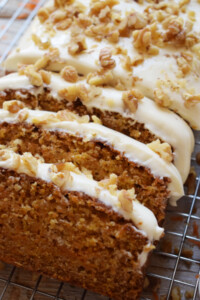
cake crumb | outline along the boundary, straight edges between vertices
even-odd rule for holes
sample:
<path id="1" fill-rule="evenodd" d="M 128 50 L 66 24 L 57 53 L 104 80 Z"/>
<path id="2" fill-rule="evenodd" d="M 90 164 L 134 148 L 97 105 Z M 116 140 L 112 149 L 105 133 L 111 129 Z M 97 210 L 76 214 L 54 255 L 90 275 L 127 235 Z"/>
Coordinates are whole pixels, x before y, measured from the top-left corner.
<path id="1" fill-rule="evenodd" d="M 174 286 L 172 289 L 171 295 L 171 299 L 174 300 L 181 300 L 181 294 L 180 287 L 178 286 Z"/>

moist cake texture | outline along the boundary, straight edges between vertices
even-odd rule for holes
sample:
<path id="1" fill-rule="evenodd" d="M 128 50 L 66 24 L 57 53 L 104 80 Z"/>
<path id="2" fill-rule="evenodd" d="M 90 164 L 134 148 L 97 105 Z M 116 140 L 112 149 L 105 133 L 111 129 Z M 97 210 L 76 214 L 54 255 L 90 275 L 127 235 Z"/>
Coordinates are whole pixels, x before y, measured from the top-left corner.
<path id="1" fill-rule="evenodd" d="M 100 293 L 115 300 L 139 300 L 147 266 L 152 251 L 164 234 L 163 227 L 167 202 L 174 206 L 184 193 L 183 186 L 190 170 L 190 158 L 194 145 L 194 138 L 191 128 L 200 130 L 200 51 L 200 2 L 195 0 L 158 1 L 150 0 L 134 1 L 127 0 L 50 0 L 42 7 L 15 49 L 10 54 L 4 63 L 5 73 L 16 72 L 0 78 L 0 260 Z"/>
<path id="2" fill-rule="evenodd" d="M 73 164 L 65 163 L 55 165 L 42 163 L 28 153 L 19 155 L 7 149 L 0 150 L 0 187 L 1 231 L 0 258 L 7 262 L 25 267 L 30 270 L 38 271 L 47 275 L 79 285 L 113 297 L 117 299 L 137 299 L 141 290 L 146 260 L 149 253 L 154 248 L 153 243 L 161 237 L 164 230 L 159 226 L 153 213 L 138 202 L 133 189 L 128 191 L 119 191 L 115 189 L 111 193 L 108 189 L 82 173 Z M 117 280 L 116 276 L 121 267 L 123 271 Z M 16 189 L 19 195 L 16 200 Z M 129 284 L 124 285 L 127 279 Z M 129 240 L 133 241 L 130 245 Z"/>
<path id="3" fill-rule="evenodd" d="M 145 97 L 136 90 L 126 91 L 120 91 L 110 87 L 95 87 L 89 84 L 81 77 L 78 82 L 73 83 L 65 80 L 61 75 L 54 73 L 47 73 L 50 77 L 48 84 L 42 81 L 40 86 L 34 86 L 31 82 L 31 78 L 27 76 L 14 73 L 0 79 L 0 104 L 7 100 L 17 99 L 24 102 L 28 106 L 34 109 L 38 109 L 53 111 L 57 111 L 67 109 L 74 112 L 79 115 L 89 115 L 91 122 L 95 117 L 99 117 L 99 122 L 108 127 L 121 132 L 137 140 L 146 144 L 159 140 L 170 144 L 174 155 L 174 162 L 185 182 L 190 169 L 190 158 L 194 145 L 194 136 L 189 126 L 179 117 L 168 109 L 162 108 L 149 99 Z"/>

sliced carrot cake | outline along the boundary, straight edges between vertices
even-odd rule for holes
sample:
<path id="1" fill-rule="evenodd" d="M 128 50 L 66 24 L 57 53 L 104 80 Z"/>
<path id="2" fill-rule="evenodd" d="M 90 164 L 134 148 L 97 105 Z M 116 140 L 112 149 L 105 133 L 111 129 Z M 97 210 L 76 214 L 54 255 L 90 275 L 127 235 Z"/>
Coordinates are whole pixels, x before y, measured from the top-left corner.
<path id="1" fill-rule="evenodd" d="M 27 75 L 21 75 L 16 72 L 0 78 L 0 106 L 7 100 L 17 99 L 24 102 L 30 108 L 47 110 L 56 112 L 60 110 L 67 109 L 75 113 L 80 116 L 88 115 L 91 121 L 95 120 L 107 127 L 114 129 L 146 144 L 152 143 L 151 147 L 155 149 L 161 142 L 167 142 L 171 147 L 173 154 L 173 160 L 182 177 L 184 182 L 187 178 L 190 168 L 190 158 L 194 145 L 194 137 L 191 129 L 181 118 L 171 111 L 165 108 L 162 108 L 148 98 L 143 96 L 136 88 L 129 91 L 123 91 L 117 90 L 111 87 L 96 87 L 87 83 L 84 77 L 79 76 L 74 68 L 70 66 L 66 67 L 58 74 L 41 70 L 37 70 L 35 66 L 29 66 L 24 68 L 22 73 Z"/>
<path id="2" fill-rule="evenodd" d="M 37 16 L 17 47 L 8 57 L 4 65 L 7 71 L 16 71 L 19 64 L 31 64 L 40 59 L 44 67 L 58 72 L 66 65 L 73 65 L 78 73 L 86 76 L 89 83 L 97 86 L 102 85 L 114 86 L 118 89 L 130 89 L 134 86 L 140 88 L 144 95 L 149 97 L 156 101 L 159 105 L 170 108 L 187 120 L 194 129 L 200 129 L 199 115 L 200 111 L 199 50 L 200 34 L 199 28 L 200 6 L 197 0 L 183 1 L 152 1 L 113 0 L 91 1 L 55 1 L 47 2 L 45 7 L 40 9 Z"/>
<path id="3" fill-rule="evenodd" d="M 154 243 L 162 237 L 164 229 L 159 226 L 155 216 L 151 210 L 146 207 L 138 200 L 134 189 L 118 191 L 114 174 L 109 182 L 102 181 L 96 182 L 87 172 L 83 173 L 72 163 L 47 164 L 27 153 L 20 155 L 1 146 L 0 157 L 0 259 L 8 263 L 34 271 L 87 288 L 119 300 L 123 299 L 128 300 L 138 299 L 143 285 L 144 273 L 149 255 L 154 247 Z"/>

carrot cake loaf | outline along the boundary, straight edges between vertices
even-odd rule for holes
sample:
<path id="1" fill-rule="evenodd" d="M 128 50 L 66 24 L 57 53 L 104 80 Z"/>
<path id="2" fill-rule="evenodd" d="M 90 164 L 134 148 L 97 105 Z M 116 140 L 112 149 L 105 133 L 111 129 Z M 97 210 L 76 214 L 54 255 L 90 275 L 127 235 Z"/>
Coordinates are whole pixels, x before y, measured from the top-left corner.
<path id="1" fill-rule="evenodd" d="M 184 182 L 187 178 L 190 168 L 190 159 L 194 144 L 194 137 L 191 129 L 181 118 L 171 111 L 165 108 L 160 107 L 156 103 L 145 97 L 137 90 L 123 91 L 117 90 L 111 87 L 95 87 L 87 83 L 83 77 L 79 77 L 74 68 L 70 66 L 66 67 L 58 74 L 41 70 L 35 70 L 33 66 L 28 66 L 22 70 L 27 75 L 21 75 L 16 72 L 0 78 L 0 106 L 2 107 L 3 102 L 7 100 L 17 99 L 24 102 L 29 108 L 47 110 L 56 112 L 60 110 L 67 109 L 81 116 L 85 115 L 89 115 L 91 121 L 96 119 L 100 123 L 108 127 L 125 134 L 137 140 L 146 144 L 151 144 L 155 149 L 161 141 L 166 142 L 170 145 L 174 156 L 173 160 L 182 177 Z M 73 73 L 75 80 L 72 79 L 71 73 Z M 38 76 L 38 83 L 34 80 Z"/>
<path id="2" fill-rule="evenodd" d="M 73 65 L 79 74 L 87 76 L 87 82 L 95 86 L 104 85 L 112 86 L 118 89 L 130 89 L 134 86 L 140 88 L 144 95 L 156 101 L 159 105 L 170 108 L 190 123 L 194 129 L 200 129 L 200 86 L 199 77 L 200 63 L 199 59 L 200 37 L 199 25 L 200 13 L 200 4 L 197 0 L 183 1 L 134 1 L 130 0 L 74 1 L 58 1 L 54 0 L 47 3 L 44 7 L 40 9 L 37 16 L 15 50 L 9 55 L 4 65 L 7 71 L 17 70 L 18 65 L 34 64 L 39 58 L 43 67 L 59 72 L 66 65 Z"/>
<path id="3" fill-rule="evenodd" d="M 102 181 L 96 182 L 89 174 L 81 172 L 74 164 L 70 163 L 47 164 L 29 153 L 17 154 L 10 149 L 0 146 L 0 209 L 1 213 L 0 224 L 0 260 L 31 270 L 90 289 L 118 300 L 129 300 L 138 299 L 143 285 L 144 272 L 149 254 L 154 247 L 154 243 L 162 237 L 164 229 L 159 226 L 155 216 L 152 211 L 139 202 L 134 189 L 126 190 L 118 190 L 114 178 L 109 182 Z"/>

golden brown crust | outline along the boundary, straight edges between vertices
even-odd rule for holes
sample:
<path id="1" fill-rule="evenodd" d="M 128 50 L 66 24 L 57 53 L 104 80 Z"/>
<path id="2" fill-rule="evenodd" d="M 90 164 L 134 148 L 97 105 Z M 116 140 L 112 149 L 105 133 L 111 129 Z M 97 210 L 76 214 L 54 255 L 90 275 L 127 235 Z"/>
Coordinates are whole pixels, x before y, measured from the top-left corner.
<path id="1" fill-rule="evenodd" d="M 6 170 L 0 168 L 0 259 L 6 262 L 56 278 L 103 294 L 118 300 L 131 300 L 138 299 L 143 283 L 143 273 L 137 262 L 139 254 L 147 243 L 146 238 L 134 228 L 132 224 L 128 222 L 96 200 L 82 193 L 69 192 L 64 196 L 56 186 L 38 179 Z"/>

